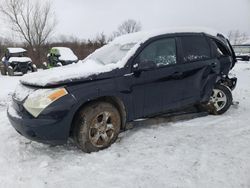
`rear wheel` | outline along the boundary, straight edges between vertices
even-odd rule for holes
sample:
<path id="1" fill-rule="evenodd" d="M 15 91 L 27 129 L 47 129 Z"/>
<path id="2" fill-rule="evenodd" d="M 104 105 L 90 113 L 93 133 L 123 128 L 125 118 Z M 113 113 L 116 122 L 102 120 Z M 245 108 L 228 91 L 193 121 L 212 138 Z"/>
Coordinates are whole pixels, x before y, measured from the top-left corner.
<path id="1" fill-rule="evenodd" d="M 14 71 L 12 67 L 10 66 L 9 65 L 7 71 L 9 76 L 14 76 Z"/>
<path id="2" fill-rule="evenodd" d="M 105 148 L 109 147 L 111 144 L 115 142 L 117 138 L 120 131 L 121 123 L 121 119 L 120 114 L 116 108 L 112 104 L 104 102 L 96 103 L 88 106 L 79 112 L 74 122 L 73 134 L 76 145 L 83 151 L 88 153 L 98 151 Z"/>
<path id="3" fill-rule="evenodd" d="M 221 85 L 216 85 L 215 88 L 214 88 L 209 102 L 205 107 L 209 113 L 216 115 L 219 115 L 224 113 L 229 109 L 231 105 L 233 100 L 231 91 L 227 86 Z"/>

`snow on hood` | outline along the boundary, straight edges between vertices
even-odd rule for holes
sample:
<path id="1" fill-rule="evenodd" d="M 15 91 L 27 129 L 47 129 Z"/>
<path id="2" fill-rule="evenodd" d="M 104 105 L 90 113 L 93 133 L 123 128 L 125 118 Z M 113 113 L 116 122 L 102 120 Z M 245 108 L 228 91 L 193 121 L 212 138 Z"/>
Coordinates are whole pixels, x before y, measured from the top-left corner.
<path id="1" fill-rule="evenodd" d="M 11 59 L 10 57 L 8 61 L 11 62 L 32 62 L 31 58 L 27 57 L 11 57 Z"/>
<path id="2" fill-rule="evenodd" d="M 52 48 L 58 49 L 58 50 L 60 54 L 59 60 L 66 61 L 77 61 L 78 59 L 76 55 L 75 55 L 71 49 L 64 47 L 54 47 Z"/>
<path id="3" fill-rule="evenodd" d="M 26 52 L 26 50 L 22 48 L 7 48 L 10 54 L 11 53 L 19 53 Z"/>
<path id="4" fill-rule="evenodd" d="M 59 83 L 61 83 L 66 80 L 70 81 L 74 80 L 78 80 L 84 78 L 86 78 L 92 75 L 96 75 L 104 72 L 108 72 L 118 67 L 117 66 L 116 64 L 103 65 L 93 60 L 88 59 L 90 60 L 80 61 L 78 63 L 60 67 L 56 67 L 52 69 L 45 70 L 34 73 L 31 73 L 26 75 L 21 79 L 21 83 L 30 85 L 39 86 L 55 85 Z"/>

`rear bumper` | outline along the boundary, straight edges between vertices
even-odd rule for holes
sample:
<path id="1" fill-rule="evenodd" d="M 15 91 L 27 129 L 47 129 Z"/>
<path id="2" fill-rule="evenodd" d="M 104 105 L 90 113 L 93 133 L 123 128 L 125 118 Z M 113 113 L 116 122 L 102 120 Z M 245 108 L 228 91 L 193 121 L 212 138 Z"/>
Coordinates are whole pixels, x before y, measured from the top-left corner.
<path id="1" fill-rule="evenodd" d="M 231 78 L 228 78 L 227 81 L 227 86 L 232 90 L 234 90 L 237 84 L 237 78 L 235 77 Z"/>
<path id="2" fill-rule="evenodd" d="M 235 77 L 230 78 L 227 76 L 228 77 L 222 78 L 220 82 L 228 87 L 232 90 L 234 90 L 237 84 L 237 78 Z"/>

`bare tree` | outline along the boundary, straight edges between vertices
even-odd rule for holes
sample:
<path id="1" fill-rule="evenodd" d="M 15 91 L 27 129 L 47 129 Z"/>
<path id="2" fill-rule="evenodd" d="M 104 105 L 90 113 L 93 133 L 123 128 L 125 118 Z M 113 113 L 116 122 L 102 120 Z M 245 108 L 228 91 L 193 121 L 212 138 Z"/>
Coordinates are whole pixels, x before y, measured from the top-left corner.
<path id="1" fill-rule="evenodd" d="M 96 36 L 96 37 L 93 42 L 100 46 L 102 46 L 106 44 L 107 43 L 107 39 L 106 35 L 102 32 L 103 33 L 98 33 Z"/>
<path id="2" fill-rule="evenodd" d="M 246 33 L 242 33 L 238 30 L 231 30 L 230 32 L 229 30 L 228 37 L 229 41 L 233 44 L 235 45 L 237 44 L 241 44 L 247 41 L 248 39 L 248 37 Z"/>
<path id="3" fill-rule="evenodd" d="M 124 21 L 118 28 L 119 35 L 120 33 L 121 35 L 130 33 L 137 32 L 141 30 L 141 23 L 132 19 L 131 19 Z"/>
<path id="4" fill-rule="evenodd" d="M 120 25 L 119 24 L 117 31 L 113 32 L 112 36 L 110 37 L 109 41 L 113 40 L 115 37 L 120 36 L 126 34 L 137 32 L 141 30 L 142 28 L 141 23 L 138 21 L 136 21 L 132 19 L 129 19 L 125 21 Z"/>
<path id="5" fill-rule="evenodd" d="M 1 13 L 5 16 L 6 20 L 6 25 L 23 39 L 33 51 L 37 53 L 39 59 L 40 55 L 40 50 L 41 46 L 45 44 L 51 35 L 55 28 L 56 24 L 56 20 L 51 8 L 51 4 L 47 1 L 43 1 L 43 5 L 41 1 L 19 0 L 6 0 L 1 4 L 0 9 Z"/>

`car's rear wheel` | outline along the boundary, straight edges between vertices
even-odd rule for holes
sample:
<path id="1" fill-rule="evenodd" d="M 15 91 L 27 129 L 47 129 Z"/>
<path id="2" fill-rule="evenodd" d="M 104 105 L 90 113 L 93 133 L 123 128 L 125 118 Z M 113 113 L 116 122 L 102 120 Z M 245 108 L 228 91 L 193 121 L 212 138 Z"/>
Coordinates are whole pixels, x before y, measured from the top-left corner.
<path id="1" fill-rule="evenodd" d="M 76 144 L 83 151 L 88 153 L 98 151 L 105 148 L 109 147 L 113 143 L 115 142 L 117 138 L 120 131 L 121 125 L 121 119 L 119 111 L 115 108 L 112 104 L 104 102 L 98 102 L 100 103 L 95 103 L 86 107 L 79 112 L 74 122 L 73 136 Z"/>
<path id="2" fill-rule="evenodd" d="M 9 76 L 14 76 L 14 71 L 12 67 L 10 66 L 9 65 L 7 71 Z"/>
<path id="3" fill-rule="evenodd" d="M 213 90 L 212 95 L 211 95 L 209 103 L 206 105 L 205 106 L 209 113 L 210 112 L 211 114 L 218 115 L 225 113 L 228 109 L 229 109 L 231 105 L 233 100 L 231 91 L 227 86 L 221 85 L 216 85 L 214 89 Z"/>

